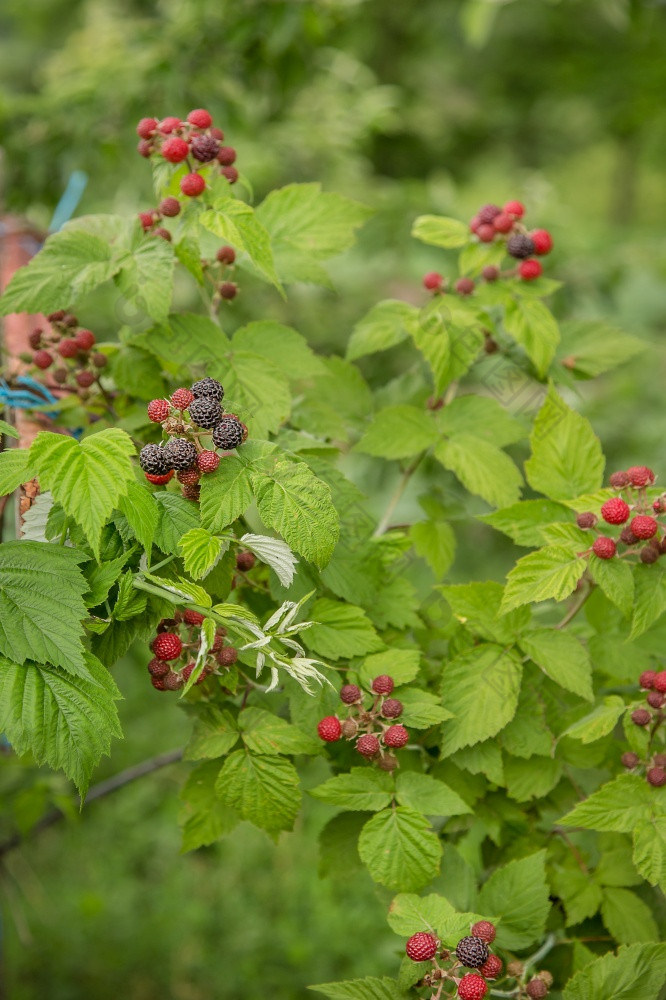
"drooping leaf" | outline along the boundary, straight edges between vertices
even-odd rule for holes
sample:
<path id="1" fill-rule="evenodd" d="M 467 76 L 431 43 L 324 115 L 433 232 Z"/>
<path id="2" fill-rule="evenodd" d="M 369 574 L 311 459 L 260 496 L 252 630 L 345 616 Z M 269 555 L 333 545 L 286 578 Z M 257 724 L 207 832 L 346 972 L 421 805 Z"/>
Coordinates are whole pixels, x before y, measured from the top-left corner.
<path id="1" fill-rule="evenodd" d="M 587 700 L 593 700 L 592 684 L 592 673 L 589 655 L 583 645 L 570 633 L 561 630 L 549 629 L 540 629 L 524 633 L 519 640 L 519 645 L 523 650 L 555 683 Z"/>
<path id="2" fill-rule="evenodd" d="M 216 780 L 216 791 L 222 802 L 230 806 L 243 818 L 274 835 L 281 830 L 291 829 L 300 807 L 301 797 L 298 774 L 291 763 L 282 757 L 269 755 L 253 755 L 244 750 L 236 750 L 227 758 Z"/>
<path id="3" fill-rule="evenodd" d="M 434 454 L 444 467 L 452 471 L 465 487 L 472 493 L 481 497 L 493 506 L 502 507 L 513 503 L 519 498 L 523 482 L 521 474 L 513 462 L 503 451 L 486 441 L 467 433 L 461 433 L 453 436 L 437 445 Z"/>
<path id="4" fill-rule="evenodd" d="M 505 329 L 518 343 L 522 345 L 540 377 L 546 373 L 555 354 L 560 338 L 557 322 L 548 308 L 540 300 L 521 297 L 513 300 L 507 306 L 504 322 Z"/>
<path id="5" fill-rule="evenodd" d="M 525 604 L 552 599 L 560 601 L 567 597 L 573 592 L 587 565 L 586 559 L 571 553 L 568 548 L 554 545 L 544 547 L 521 558 L 508 575 L 501 609 L 506 612 Z"/>
<path id="6" fill-rule="evenodd" d="M 418 309 L 408 303 L 398 300 L 385 300 L 375 305 L 354 327 L 347 346 L 347 359 L 352 361 L 369 354 L 388 349 L 406 340 L 414 330 L 418 322 Z"/>
<path id="7" fill-rule="evenodd" d="M 366 823 L 360 834 L 358 848 L 360 857 L 375 881 L 390 888 L 405 891 L 414 891 L 427 883 L 438 873 L 441 854 L 441 845 L 430 825 L 422 814 L 404 806 L 380 811 Z"/>
<path id="8" fill-rule="evenodd" d="M 315 788 L 309 790 L 309 794 L 315 798 L 328 804 L 350 810 L 371 811 L 378 811 L 390 805 L 393 794 L 393 782 L 390 776 L 385 772 L 365 767 L 353 767 L 349 772 L 336 775 Z"/>
<path id="9" fill-rule="evenodd" d="M 497 931 L 497 943 L 500 948 L 524 949 L 542 938 L 550 908 L 549 890 L 545 872 L 546 851 L 540 851 L 527 857 L 511 861 L 495 871 L 481 888 L 478 905 L 481 912 L 487 912 L 501 918 Z"/>
<path id="10" fill-rule="evenodd" d="M 586 419 L 569 407 L 551 386 L 545 401 L 536 418 L 530 440 L 532 454 L 525 464 L 527 480 L 532 488 L 553 500 L 572 499 L 586 493 L 591 493 L 601 487 L 604 467 L 604 460 L 600 443 Z"/>

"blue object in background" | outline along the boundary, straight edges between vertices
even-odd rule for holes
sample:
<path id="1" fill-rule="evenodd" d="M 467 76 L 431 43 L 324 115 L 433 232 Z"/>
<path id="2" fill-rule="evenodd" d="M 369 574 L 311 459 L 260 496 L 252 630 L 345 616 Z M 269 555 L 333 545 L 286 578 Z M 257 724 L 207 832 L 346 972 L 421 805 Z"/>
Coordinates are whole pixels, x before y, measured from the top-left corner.
<path id="1" fill-rule="evenodd" d="M 88 176 L 84 171 L 76 170 L 70 176 L 66 187 L 55 209 L 48 231 L 53 234 L 58 231 L 65 223 L 71 219 L 80 201 L 88 181 Z"/>

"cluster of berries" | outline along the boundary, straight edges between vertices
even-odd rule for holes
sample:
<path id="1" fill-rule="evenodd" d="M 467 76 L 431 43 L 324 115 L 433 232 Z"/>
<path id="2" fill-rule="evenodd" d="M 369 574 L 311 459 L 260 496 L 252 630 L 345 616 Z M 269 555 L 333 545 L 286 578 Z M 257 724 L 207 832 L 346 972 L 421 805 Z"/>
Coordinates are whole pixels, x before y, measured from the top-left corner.
<path id="1" fill-rule="evenodd" d="M 183 687 L 193 672 L 201 643 L 199 630 L 204 620 L 203 614 L 190 610 L 176 613 L 173 619 L 163 619 L 158 626 L 157 634 L 150 644 L 150 650 L 154 654 L 147 667 L 153 687 L 160 691 L 176 691 Z M 202 671 L 196 681 L 197 685 L 203 683 L 210 674 L 219 673 L 219 667 L 227 669 L 236 662 L 238 654 L 234 647 L 224 644 L 226 630 L 218 627 L 212 648 L 209 652 Z M 179 627 L 184 633 L 184 637 L 176 631 Z"/>
<path id="2" fill-rule="evenodd" d="M 399 766 L 393 751 L 405 746 L 409 740 L 409 733 L 403 725 L 393 721 L 402 714 L 403 706 L 398 699 L 390 697 L 394 687 L 394 679 L 387 675 L 380 675 L 372 681 L 371 688 L 374 698 L 371 708 L 364 707 L 364 693 L 356 684 L 346 684 L 340 690 L 340 700 L 348 707 L 347 716 L 342 721 L 337 715 L 324 717 L 317 726 L 319 737 L 326 742 L 335 742 L 343 738 L 356 741 L 355 748 L 363 757 L 376 762 L 382 770 L 392 771 Z"/>
<path id="3" fill-rule="evenodd" d="M 33 330 L 28 339 L 32 352 L 21 356 L 21 360 L 34 365 L 38 370 L 49 370 L 57 362 L 51 373 L 54 382 L 60 385 L 68 384 L 74 387 L 82 394 L 97 381 L 99 370 L 105 367 L 108 359 L 103 353 L 93 351 L 96 339 L 92 331 L 80 327 L 77 317 L 62 310 L 47 315 L 49 329 L 37 328 Z"/>
<path id="4" fill-rule="evenodd" d="M 206 186 L 206 180 L 199 170 L 203 166 L 218 165 L 220 174 L 232 184 L 236 182 L 239 175 L 235 166 L 236 150 L 230 146 L 223 145 L 224 135 L 221 129 L 213 127 L 213 117 L 204 108 L 190 111 L 185 122 L 176 117 L 167 117 L 160 121 L 154 118 L 142 118 L 135 129 L 140 138 L 137 148 L 140 155 L 147 158 L 157 154 L 174 165 L 185 162 L 190 170 L 180 181 L 180 191 L 187 197 L 196 197 L 202 194 Z M 171 214 L 162 207 L 161 214 L 166 215 Z M 171 215 L 177 215 L 178 211 L 172 211 Z"/>
<path id="5" fill-rule="evenodd" d="M 553 246 L 552 235 L 545 229 L 527 230 L 522 221 L 525 211 L 523 203 L 514 200 L 506 203 L 503 207 L 493 204 L 484 205 L 470 221 L 470 231 L 480 243 L 504 242 L 507 254 L 520 262 L 517 267 L 504 271 L 493 265 L 483 267 L 482 276 L 486 282 L 494 282 L 501 278 L 519 276 L 522 280 L 531 281 L 541 276 L 543 272 L 542 263 L 534 257 L 549 254 Z M 423 277 L 423 287 L 435 294 L 445 293 L 448 288 L 446 279 L 438 272 L 430 272 Z M 476 287 L 473 278 L 461 277 L 454 283 L 453 290 L 463 296 L 471 295 Z"/>
<path id="6" fill-rule="evenodd" d="M 163 485 L 169 482 L 175 471 L 184 496 L 195 500 L 199 498 L 199 480 L 202 474 L 214 472 L 220 464 L 220 457 L 215 450 L 203 447 L 200 438 L 210 434 L 215 448 L 228 452 L 240 446 L 247 439 L 248 429 L 234 414 L 224 413 L 221 403 L 225 393 L 222 385 L 214 378 L 206 377 L 192 384 L 191 389 L 179 388 L 168 399 L 154 399 L 148 405 L 147 412 L 150 420 L 161 425 L 168 439 L 161 444 L 151 443 L 141 449 L 139 461 L 148 481 L 155 485 Z"/>
<path id="7" fill-rule="evenodd" d="M 407 956 L 414 962 L 431 962 L 432 967 L 418 983 L 418 987 L 436 987 L 435 997 L 441 996 L 443 984 L 448 981 L 454 984 L 460 1000 L 483 1000 L 488 991 L 488 980 L 496 981 L 504 976 L 519 982 L 509 995 L 519 998 L 527 997 L 531 1000 L 541 1000 L 546 997 L 553 982 L 551 974 L 546 969 L 524 983 L 525 969 L 521 962 L 510 962 L 504 975 L 502 959 L 491 952 L 490 946 L 496 937 L 496 930 L 493 924 L 485 919 L 474 924 L 469 935 L 462 938 L 453 950 L 443 946 L 433 933 L 422 931 L 411 936 L 406 945 Z M 476 971 L 464 972 L 465 968 Z"/>
<path id="8" fill-rule="evenodd" d="M 655 476 L 652 470 L 645 466 L 637 466 L 611 474 L 609 483 L 620 495 L 611 498 L 602 505 L 600 512 L 602 520 L 607 524 L 614 526 L 624 525 L 617 540 L 599 533 L 590 550 L 599 558 L 607 560 L 614 557 L 618 550 L 618 541 L 627 547 L 622 556 L 638 552 L 641 563 L 648 564 L 656 562 L 666 551 L 666 536 L 657 518 L 666 512 L 666 493 L 659 497 L 650 504 L 647 494 L 647 488 L 655 483 Z M 585 529 L 595 529 L 599 518 L 592 512 L 581 512 L 577 517 L 578 527 Z"/>
<path id="9" fill-rule="evenodd" d="M 666 700 L 666 670 L 660 671 L 647 670 L 642 672 L 639 679 L 639 685 L 645 691 L 648 708 L 639 707 L 632 712 L 631 717 L 634 724 L 640 727 L 651 727 L 646 759 L 641 759 L 639 755 L 632 751 L 625 752 L 621 758 L 623 766 L 631 771 L 644 770 L 647 782 L 654 787 L 666 786 L 666 753 L 653 750 L 653 741 L 660 735 L 663 743 L 666 733 L 663 725 L 666 715 L 663 710 Z"/>

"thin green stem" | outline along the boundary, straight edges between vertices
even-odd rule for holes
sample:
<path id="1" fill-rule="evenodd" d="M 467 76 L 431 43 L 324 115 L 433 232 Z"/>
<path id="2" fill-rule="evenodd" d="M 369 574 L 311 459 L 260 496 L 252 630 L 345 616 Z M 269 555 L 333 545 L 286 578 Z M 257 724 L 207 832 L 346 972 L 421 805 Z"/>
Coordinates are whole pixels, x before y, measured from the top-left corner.
<path id="1" fill-rule="evenodd" d="M 591 582 L 573 603 L 561 621 L 554 628 L 560 630 L 567 626 L 579 612 L 591 594 L 595 585 Z"/>
<path id="2" fill-rule="evenodd" d="M 524 960 L 524 965 L 526 970 L 531 966 L 536 964 L 542 960 L 559 942 L 555 934 L 549 934 L 540 948 L 531 956 Z"/>
<path id="3" fill-rule="evenodd" d="M 172 561 L 177 558 L 176 555 L 170 555 L 158 563 L 152 566 L 150 566 L 149 571 L 152 573 L 166 565 Z"/>
<path id="4" fill-rule="evenodd" d="M 410 464 L 404 472 L 396 488 L 390 498 L 383 515 L 372 537 L 379 537 L 385 533 L 391 521 L 391 517 L 401 498 L 412 476 L 428 452 L 424 451 Z"/>

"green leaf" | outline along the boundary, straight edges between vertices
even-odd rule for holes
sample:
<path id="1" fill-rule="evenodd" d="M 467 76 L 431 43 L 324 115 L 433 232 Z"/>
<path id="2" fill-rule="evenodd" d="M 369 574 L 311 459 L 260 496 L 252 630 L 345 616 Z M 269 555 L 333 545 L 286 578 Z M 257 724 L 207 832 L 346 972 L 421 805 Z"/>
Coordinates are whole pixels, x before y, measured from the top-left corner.
<path id="1" fill-rule="evenodd" d="M 205 528 L 197 527 L 191 529 L 183 535 L 179 542 L 179 549 L 182 553 L 185 570 L 193 579 L 198 580 L 204 578 L 215 565 L 228 546 L 229 542 L 210 534 Z"/>
<path id="2" fill-rule="evenodd" d="M 238 717 L 238 722 L 245 744 L 252 753 L 272 755 L 285 754 L 307 754 L 314 755 L 321 752 L 321 742 L 271 712 L 251 707 L 243 710 Z"/>
<path id="3" fill-rule="evenodd" d="M 468 224 L 456 219 L 432 215 L 424 215 L 418 217 L 415 221 L 412 228 L 412 236 L 424 243 L 447 249 L 453 249 L 465 246 L 470 240 L 470 232 Z"/>
<path id="4" fill-rule="evenodd" d="M 564 1000 L 658 1000 L 666 977 L 666 945 L 641 943 L 620 947 L 616 955 L 609 953 L 597 958 L 575 974 L 567 983 L 562 994 Z"/>
<path id="5" fill-rule="evenodd" d="M 409 531 L 410 538 L 418 555 L 424 558 L 439 580 L 444 577 L 454 560 L 456 543 L 454 532 L 448 522 L 428 520 L 418 522 L 412 525 Z"/>
<path id="6" fill-rule="evenodd" d="M 501 609 L 506 612 L 525 604 L 541 602 L 551 598 L 559 601 L 563 600 L 573 592 L 587 565 L 586 559 L 572 554 L 567 548 L 560 546 L 548 546 L 520 558 L 508 575 Z"/>
<path id="7" fill-rule="evenodd" d="M 564 322 L 561 327 L 562 343 L 558 355 L 567 361 L 567 367 L 580 378 L 594 378 L 622 364 L 647 349 L 647 343 L 626 334 L 602 321 L 577 320 Z"/>
<path id="8" fill-rule="evenodd" d="M 343 773 L 329 779 L 321 785 L 309 790 L 309 794 L 315 798 L 328 804 L 351 810 L 370 811 L 378 811 L 390 805 L 394 790 L 393 781 L 390 775 L 385 772 L 365 767 L 352 767 L 348 773 Z"/>
<path id="9" fill-rule="evenodd" d="M 666 815 L 638 823 L 633 833 L 633 861 L 639 873 L 652 885 L 657 885 L 666 892 Z"/>
<path id="10" fill-rule="evenodd" d="M 606 888 L 604 892 L 601 913 L 604 924 L 619 944 L 629 944 L 642 941 L 659 941 L 659 932 L 651 911 L 645 902 L 629 889 L 623 888 Z"/>
<path id="11" fill-rule="evenodd" d="M 397 800 L 400 805 L 406 806 L 430 816 L 454 816 L 470 812 L 470 807 L 461 799 L 459 795 L 443 782 L 429 775 L 408 771 L 399 773 L 397 777 Z"/>
<path id="12" fill-rule="evenodd" d="M 519 802 L 526 802 L 534 798 L 543 798 L 550 793 L 560 780 L 563 770 L 562 762 L 546 757 L 539 758 L 538 765 L 533 758 L 529 759 L 518 759 L 508 756 L 504 759 L 504 779 L 509 797 Z"/>
<path id="13" fill-rule="evenodd" d="M 125 297 L 137 308 L 156 321 L 165 320 L 169 312 L 173 291 L 175 257 L 173 248 L 170 242 L 144 233 L 138 223 L 133 222 L 132 228 L 125 241 L 127 248 L 126 252 L 119 257 L 120 267 L 114 280 Z"/>
<path id="14" fill-rule="evenodd" d="M 506 251 L 505 245 L 501 242 L 487 244 L 483 243 L 468 243 L 461 252 L 458 263 L 460 274 L 475 277 L 480 276 L 484 267 L 491 265 L 501 267 L 505 257 Z M 488 287 L 482 285 L 480 290 L 482 294 L 487 291 Z"/>
<path id="15" fill-rule="evenodd" d="M 237 723 L 228 711 L 222 711 L 213 705 L 209 705 L 201 708 L 196 719 L 192 735 L 184 753 L 184 760 L 199 760 L 203 758 L 218 758 L 225 755 L 232 749 L 239 739 L 239 729 Z"/>
<path id="16" fill-rule="evenodd" d="M 572 516 L 566 507 L 546 499 L 521 501 L 506 508 L 483 515 L 477 515 L 478 520 L 482 521 L 511 538 L 518 545 L 529 547 L 541 546 L 545 541 L 543 528 L 555 521 L 572 520 Z"/>
<path id="17" fill-rule="evenodd" d="M 540 377 L 545 375 L 555 354 L 560 338 L 557 322 L 548 308 L 538 299 L 521 298 L 512 300 L 507 306 L 504 321 L 505 329 L 516 341 L 522 345 Z"/>
<path id="18" fill-rule="evenodd" d="M 247 533 L 240 538 L 241 544 L 255 554 L 271 567 L 284 587 L 291 586 L 298 561 L 287 544 L 283 540 L 267 536 Z"/>
<path id="19" fill-rule="evenodd" d="M 418 675 L 420 660 L 420 653 L 418 649 L 405 649 L 393 648 L 366 657 L 359 670 L 359 677 L 360 683 L 369 689 L 372 681 L 376 677 L 383 674 L 389 674 L 393 679 L 396 687 L 410 683 Z"/>
<path id="20" fill-rule="evenodd" d="M 358 979 L 335 983 L 319 984 L 308 988 L 326 996 L 331 1000 L 406 1000 L 407 994 L 400 990 L 396 981 L 392 979 L 368 977 L 364 979 Z"/>
<path id="21" fill-rule="evenodd" d="M 407 688 L 399 693 L 403 707 L 403 712 L 399 721 L 409 728 L 424 729 L 442 722 L 452 717 L 452 713 L 443 707 L 440 700 L 434 695 L 417 688 Z"/>
<path id="22" fill-rule="evenodd" d="M 561 735 L 580 740 L 584 744 L 592 743 L 612 732 L 616 724 L 625 711 L 625 705 L 623 699 L 617 695 L 612 695 L 607 697 L 588 714 L 571 725 Z"/>
<path id="23" fill-rule="evenodd" d="M 175 254 L 180 263 L 188 270 L 200 285 L 204 286 L 204 273 L 201 261 L 201 251 L 198 239 L 191 235 L 186 235 L 173 244 Z"/>
<path id="24" fill-rule="evenodd" d="M 0 419 L 0 434 L 14 439 L 19 439 L 20 435 L 16 428 L 10 424 L 5 421 Z"/>
<path id="25" fill-rule="evenodd" d="M 444 897 L 433 893 L 425 896 L 419 896 L 412 893 L 400 893 L 391 902 L 387 917 L 389 925 L 396 934 L 407 937 L 424 930 L 433 933 L 445 943 L 454 946 L 460 938 L 469 933 L 470 924 L 479 919 L 476 914 L 456 911 L 455 907 Z"/>
<path id="26" fill-rule="evenodd" d="M 594 882 L 592 876 L 573 866 L 565 869 L 556 869 L 551 873 L 550 878 L 554 893 L 562 900 L 566 914 L 566 926 L 574 925 L 592 917 L 599 911 L 603 898 L 602 888 Z"/>
<path id="27" fill-rule="evenodd" d="M 89 586 L 78 565 L 88 557 L 76 549 L 30 541 L 9 541 L 0 546 L 0 654 L 20 663 L 28 659 L 61 667 L 72 673 L 85 675 L 81 642 L 83 631 L 82 621 L 87 614 L 83 596 Z"/>
<path id="28" fill-rule="evenodd" d="M 20 485 L 32 478 L 29 462 L 29 449 L 9 448 L 0 453 L 0 496 L 10 495 Z"/>
<path id="29" fill-rule="evenodd" d="M 443 724 L 441 750 L 445 757 L 462 747 L 474 745 L 495 735 L 512 719 L 517 707 L 522 671 L 520 660 L 514 653 L 494 644 L 482 644 L 444 665 L 442 673 L 442 699 L 445 706 L 455 716 Z"/>
<path id="30" fill-rule="evenodd" d="M 545 873 L 546 850 L 543 850 L 524 858 L 512 861 L 495 871 L 481 889 L 478 904 L 480 912 L 490 913 L 502 919 L 497 930 L 497 947 L 515 950 L 524 949 L 542 938 L 550 909 L 549 890 Z"/>
<path id="31" fill-rule="evenodd" d="M 439 435 L 431 414 L 416 407 L 404 405 L 386 407 L 377 413 L 372 423 L 355 447 L 356 451 L 388 459 L 396 459 L 410 457 L 428 449 L 439 440 Z"/>
<path id="32" fill-rule="evenodd" d="M 317 264 L 350 248 L 355 242 L 355 230 L 368 219 L 372 211 L 361 204 L 336 193 L 323 192 L 319 183 L 292 184 L 271 192 L 257 208 L 256 216 L 269 233 L 277 271 L 284 282 L 302 281 L 328 285 L 327 273 Z"/>
<path id="33" fill-rule="evenodd" d="M 589 655 L 580 642 L 569 632 L 552 629 L 540 629 L 522 634 L 519 640 L 520 648 L 557 684 L 589 701 L 593 700 L 592 681 L 592 673 Z"/>
<path id="34" fill-rule="evenodd" d="M 152 495 L 158 505 L 160 514 L 159 524 L 155 536 L 155 543 L 160 550 L 167 554 L 177 554 L 180 540 L 187 532 L 199 526 L 199 517 L 197 505 L 177 494 L 162 491 Z"/>
<path id="35" fill-rule="evenodd" d="M 634 639 L 646 632 L 662 615 L 666 609 L 666 575 L 660 566 L 646 565 L 639 565 L 634 568 L 634 579 L 635 593 L 631 632 L 629 638 Z"/>
<path id="36" fill-rule="evenodd" d="M 202 763 L 191 772 L 179 795 L 183 803 L 179 815 L 179 822 L 182 828 L 182 852 L 190 851 L 213 843 L 231 831 L 239 823 L 239 817 L 232 809 L 220 802 L 215 790 L 215 786 L 220 764 L 215 760 Z"/>
<path id="37" fill-rule="evenodd" d="M 631 566 L 619 559 L 600 559 L 593 553 L 589 558 L 588 570 L 592 578 L 611 602 L 626 616 L 631 614 L 634 598 L 634 577 Z"/>
<path id="38" fill-rule="evenodd" d="M 562 825 L 597 830 L 603 832 L 631 833 L 636 827 L 649 821 L 654 817 L 661 818 L 666 816 L 666 789 L 652 789 L 643 778 L 634 774 L 620 774 L 616 779 L 601 786 L 586 799 L 578 804 L 558 822 Z"/>
<path id="39" fill-rule="evenodd" d="M 117 597 L 112 610 L 112 620 L 117 621 L 125 621 L 144 613 L 146 609 L 147 595 L 133 587 L 133 572 L 129 570 L 119 579 Z M 86 623 L 88 628 L 90 623 Z"/>
<path id="40" fill-rule="evenodd" d="M 383 644 L 364 611 L 359 607 L 326 598 L 319 598 L 314 604 L 308 614 L 309 619 L 315 623 L 303 634 L 303 638 L 309 648 L 319 655 L 334 660 L 342 658 L 346 659 L 382 648 Z"/>
<path id="41" fill-rule="evenodd" d="M 418 323 L 419 310 L 408 303 L 398 300 L 384 300 L 375 305 L 355 326 L 348 342 L 346 356 L 349 361 L 390 348 L 402 342 L 412 334 Z"/>
<path id="42" fill-rule="evenodd" d="M 336 356 L 321 360 L 326 371 L 321 375 L 312 378 L 304 389 L 302 397 L 294 404 L 292 423 L 309 435 L 315 435 L 320 438 L 331 438 L 337 441 L 346 441 L 364 430 L 373 409 L 373 399 L 369 388 L 357 367 Z"/>
<path id="43" fill-rule="evenodd" d="M 438 309 L 433 308 L 420 312 L 418 324 L 410 331 L 415 345 L 425 359 L 432 373 L 435 393 L 439 394 L 456 375 L 452 361 L 452 350 L 448 328 L 444 317 Z"/>
<path id="44" fill-rule="evenodd" d="M 151 492 L 147 487 L 134 482 L 129 482 L 126 496 L 119 497 L 118 508 L 126 519 L 133 534 L 147 552 L 150 552 L 160 517 L 160 512 Z"/>
<path id="45" fill-rule="evenodd" d="M 108 239 L 82 228 L 83 219 L 63 225 L 60 231 L 48 237 L 43 247 L 27 266 L 20 268 L 11 279 L 0 301 L 0 316 L 14 312 L 50 313 L 66 304 L 73 303 L 113 276 L 120 266 L 113 248 Z M 124 225 L 124 221 L 111 216 L 94 216 L 86 219 L 86 223 L 99 219 L 108 219 Z"/>
<path id="46" fill-rule="evenodd" d="M 291 830 L 302 801 L 298 775 L 292 764 L 282 757 L 264 755 L 256 757 L 244 750 L 237 750 L 227 758 L 217 778 L 216 791 L 222 802 L 236 810 L 241 817 L 274 835 L 281 830 Z"/>
<path id="47" fill-rule="evenodd" d="M 270 320 L 252 322 L 234 332 L 231 346 L 233 351 L 244 351 L 267 359 L 278 368 L 290 380 L 319 375 L 325 370 L 322 361 L 313 353 L 304 337 L 292 328 Z"/>
<path id="48" fill-rule="evenodd" d="M 200 503 L 202 525 L 211 532 L 221 532 L 245 512 L 252 502 L 252 490 L 249 470 L 239 458 L 234 455 L 225 455 L 216 472 L 202 476 Z"/>
<path id="49" fill-rule="evenodd" d="M 474 746 L 459 749 L 451 758 L 452 763 L 458 768 L 471 774 L 484 774 L 490 782 L 500 785 L 505 785 L 503 758 L 499 743 L 492 740 L 487 740 Z"/>
<path id="50" fill-rule="evenodd" d="M 364 812 L 343 812 L 334 816 L 322 829 L 319 836 L 319 874 L 321 878 L 331 876 L 338 880 L 356 880 L 363 870 L 357 849 L 358 838 L 362 827 L 371 814 Z"/>
<path id="51" fill-rule="evenodd" d="M 531 616 L 526 608 L 507 614 L 500 613 L 503 595 L 503 587 L 495 581 L 486 581 L 439 587 L 458 621 L 470 629 L 474 634 L 490 641 L 511 645 L 529 624 Z"/>
<path id="52" fill-rule="evenodd" d="M 136 451 L 129 435 L 117 428 L 107 428 L 79 442 L 69 436 L 48 432 L 39 433 L 30 447 L 30 464 L 36 470 L 42 489 L 48 489 L 62 506 L 68 516 L 72 517 L 83 529 L 95 555 L 99 558 L 101 531 L 121 497 L 127 494 L 130 482 L 134 482 L 134 473 L 130 459 Z"/>
<path id="53" fill-rule="evenodd" d="M 271 238 L 260 217 L 259 212 L 255 213 L 252 207 L 232 196 L 224 194 L 213 198 L 213 207 L 201 213 L 199 220 L 203 226 L 226 243 L 230 243 L 242 254 L 246 255 L 251 266 L 261 277 L 280 288 L 280 280 L 276 271 L 271 244 Z"/>
<path id="54" fill-rule="evenodd" d="M 527 682 L 522 685 L 517 712 L 513 719 L 502 731 L 502 747 L 509 753 L 517 757 L 529 758 L 535 755 L 550 756 L 555 747 L 555 738 L 548 725 L 544 701 L 529 668 L 527 674 Z"/>
<path id="55" fill-rule="evenodd" d="M 359 854 L 374 880 L 389 888 L 413 891 L 424 885 L 438 874 L 442 848 L 438 838 L 423 815 L 408 807 L 400 806 L 377 813 L 367 822 L 361 832 L 358 846 Z"/>
<path id="56" fill-rule="evenodd" d="M 339 536 L 338 516 L 332 501 L 330 487 L 311 472 L 307 465 L 278 458 L 262 469 L 253 468 L 250 473 L 254 493 L 261 518 L 265 525 L 279 533 L 292 549 L 321 568 L 329 561 Z"/>
<path id="57" fill-rule="evenodd" d="M 435 448 L 434 455 L 443 466 L 453 472 L 470 493 L 483 497 L 490 505 L 501 507 L 515 502 L 519 497 L 523 481 L 519 471 L 511 459 L 502 451 L 486 441 L 467 433 L 457 434 L 442 442 Z"/>
<path id="58" fill-rule="evenodd" d="M 15 751 L 20 755 L 30 752 L 38 765 L 45 763 L 54 769 L 62 769 L 84 796 L 93 770 L 102 756 L 109 753 L 112 737 L 122 737 L 115 702 L 121 696 L 107 670 L 91 655 L 87 653 L 85 668 L 74 676 L 56 668 L 30 662 L 19 664 L 0 659 L 0 730 L 5 732 Z"/>
<path id="59" fill-rule="evenodd" d="M 484 396 L 471 395 L 459 396 L 437 413 L 437 421 L 441 431 L 447 436 L 465 433 L 484 440 L 498 447 L 502 447 L 524 439 L 527 435 L 527 430 L 524 424 L 511 415 L 494 399 Z"/>
<path id="60" fill-rule="evenodd" d="M 592 493 L 602 487 L 604 460 L 600 443 L 587 420 L 579 414 L 569 408 L 551 386 L 545 401 L 536 418 L 530 440 L 532 454 L 524 465 L 528 482 L 532 488 L 553 500 L 572 499 L 586 493 Z"/>
<path id="61" fill-rule="evenodd" d="M 184 313 L 169 315 L 168 320 L 134 336 L 131 343 L 150 352 L 163 361 L 165 370 L 175 374 L 203 367 L 208 374 L 219 377 L 222 367 L 226 364 L 230 347 L 229 341 L 218 325 L 208 317 L 197 314 Z"/>
<path id="62" fill-rule="evenodd" d="M 88 584 L 88 589 L 84 595 L 84 600 L 88 608 L 93 608 L 105 601 L 112 586 L 116 583 L 129 556 L 129 552 L 118 557 L 98 564 L 90 562 L 85 566 L 84 571 Z"/>

